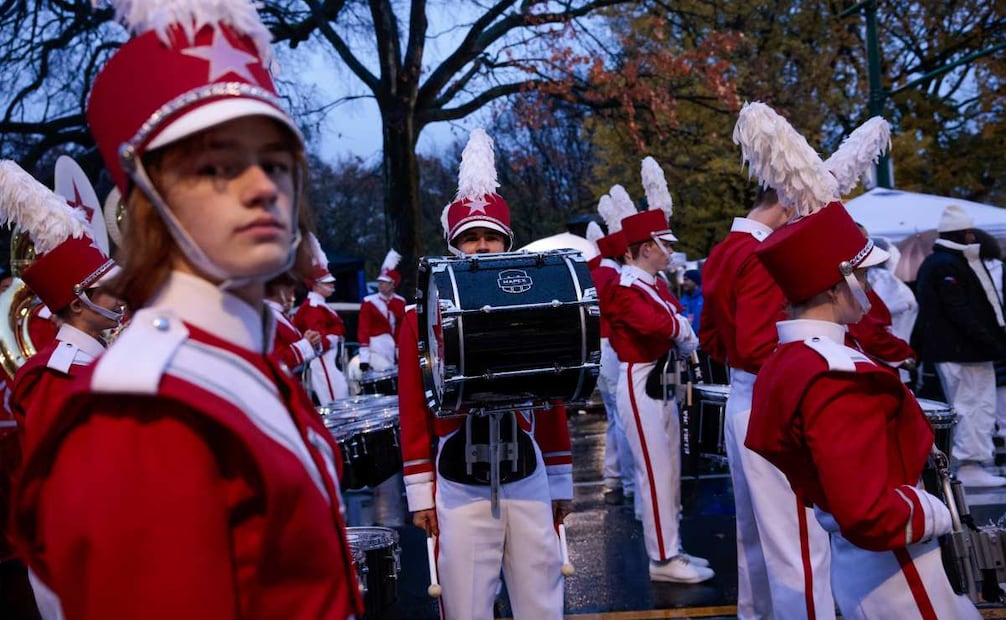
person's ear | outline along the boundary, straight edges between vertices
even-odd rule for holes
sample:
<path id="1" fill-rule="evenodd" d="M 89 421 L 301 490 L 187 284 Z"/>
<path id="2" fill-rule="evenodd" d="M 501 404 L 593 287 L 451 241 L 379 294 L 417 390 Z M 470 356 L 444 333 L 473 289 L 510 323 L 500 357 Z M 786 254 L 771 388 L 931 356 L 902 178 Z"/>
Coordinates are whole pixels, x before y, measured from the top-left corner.
<path id="1" fill-rule="evenodd" d="M 74 298 L 67 307 L 70 309 L 71 314 L 78 315 L 84 312 L 85 306 L 80 299 Z"/>

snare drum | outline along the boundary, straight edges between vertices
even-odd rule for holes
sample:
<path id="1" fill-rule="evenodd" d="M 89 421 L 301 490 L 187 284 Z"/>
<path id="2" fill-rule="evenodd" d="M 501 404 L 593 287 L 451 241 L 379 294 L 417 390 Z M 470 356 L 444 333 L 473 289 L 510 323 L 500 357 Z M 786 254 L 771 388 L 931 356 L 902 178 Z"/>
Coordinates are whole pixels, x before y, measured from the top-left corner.
<path id="1" fill-rule="evenodd" d="M 398 371 L 395 367 L 390 369 L 378 371 L 370 370 L 363 374 L 360 380 L 360 385 L 361 393 L 365 394 L 382 395 L 397 395 L 398 391 L 397 382 Z"/>
<path id="2" fill-rule="evenodd" d="M 928 399 L 916 398 L 917 401 L 934 430 L 936 447 L 949 458 L 952 445 L 953 430 L 958 418 L 957 414 L 949 404 Z"/>
<path id="3" fill-rule="evenodd" d="M 395 604 L 398 598 L 398 578 L 400 571 L 400 551 L 398 533 L 393 529 L 381 527 L 348 527 L 347 538 L 351 549 L 362 551 L 365 556 L 366 571 L 365 582 L 366 593 L 364 598 L 365 618 L 379 618 L 387 608 Z"/>
<path id="4" fill-rule="evenodd" d="M 471 408 L 483 408 L 488 403 L 502 406 L 530 401 L 541 403 L 559 399 L 571 403 L 585 402 L 593 390 L 600 365 L 599 316 L 596 294 L 584 257 L 575 251 L 556 250 L 539 253 L 521 252 L 421 259 L 418 281 L 419 352 L 428 407 L 437 415 L 445 418 Z"/>
<path id="5" fill-rule="evenodd" d="M 725 413 L 726 403 L 730 393 L 730 385 L 706 384 L 697 384 L 692 386 L 698 403 L 698 428 L 696 441 L 697 441 L 699 453 L 726 456 L 724 429 L 725 429 Z"/>
<path id="6" fill-rule="evenodd" d="M 399 419 L 396 398 L 382 397 L 370 400 L 371 404 L 365 407 L 346 409 L 337 413 L 330 411 L 326 414 L 326 425 L 339 446 L 343 462 L 343 470 L 340 482 L 343 489 L 360 489 L 364 487 L 375 487 L 402 470 Z M 388 398 L 395 402 L 387 402 Z"/>

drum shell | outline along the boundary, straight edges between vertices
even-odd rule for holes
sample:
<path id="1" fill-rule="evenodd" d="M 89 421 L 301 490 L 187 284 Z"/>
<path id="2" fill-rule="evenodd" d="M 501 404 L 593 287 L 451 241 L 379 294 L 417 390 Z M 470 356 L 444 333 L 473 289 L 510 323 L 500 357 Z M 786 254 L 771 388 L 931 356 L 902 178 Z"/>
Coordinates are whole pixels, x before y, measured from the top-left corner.
<path id="1" fill-rule="evenodd" d="M 939 450 L 949 457 L 951 452 L 954 428 L 958 420 L 958 416 L 950 405 L 946 403 L 929 399 L 917 398 L 918 403 L 934 431 L 934 443 Z"/>
<path id="2" fill-rule="evenodd" d="M 699 453 L 726 456 L 725 435 L 725 421 L 726 403 L 730 393 L 730 386 L 717 384 L 697 384 L 692 387 L 694 393 L 693 397 L 698 404 L 698 418 L 697 445 Z"/>
<path id="3" fill-rule="evenodd" d="M 402 470 L 399 419 L 396 398 L 364 399 L 370 406 L 350 406 L 340 411 L 336 400 L 334 412 L 331 405 L 323 408 L 326 425 L 340 449 L 343 464 L 340 485 L 343 490 L 357 490 L 366 487 L 375 487 Z"/>
<path id="4" fill-rule="evenodd" d="M 394 529 L 379 527 L 350 527 L 345 529 L 351 550 L 359 550 L 365 553 L 367 570 L 366 577 L 366 593 L 364 598 L 365 618 L 381 618 L 383 611 L 398 601 L 398 579 L 400 571 L 400 550 L 397 533 Z"/>
<path id="5" fill-rule="evenodd" d="M 397 377 L 398 375 L 397 370 L 390 369 L 385 371 L 371 372 L 364 373 L 360 380 L 360 385 L 361 393 L 373 395 L 398 395 Z"/>
<path id="6" fill-rule="evenodd" d="M 422 258 L 419 280 L 420 291 L 428 291 L 417 309 L 420 321 L 420 350 L 429 404 L 435 413 L 444 416 L 489 403 L 547 402 L 558 399 L 568 402 L 584 402 L 594 389 L 600 360 L 599 321 L 594 287 L 588 269 L 580 254 L 560 251 L 540 254 L 519 253 L 477 256 L 469 259 Z M 443 377 L 434 376 L 439 372 L 432 352 L 439 354 Z M 436 342 L 430 325 L 438 326 L 441 340 Z M 489 307 L 491 311 L 467 312 Z M 499 376 L 517 372 L 518 376 Z"/>

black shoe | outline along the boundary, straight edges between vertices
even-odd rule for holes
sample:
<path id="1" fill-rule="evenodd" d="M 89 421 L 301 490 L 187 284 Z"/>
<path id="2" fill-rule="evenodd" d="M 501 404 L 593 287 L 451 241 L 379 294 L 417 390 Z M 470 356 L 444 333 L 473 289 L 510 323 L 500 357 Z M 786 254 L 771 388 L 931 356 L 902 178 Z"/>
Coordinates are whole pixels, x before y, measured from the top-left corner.
<path id="1" fill-rule="evenodd" d="M 607 489 L 604 493 L 604 503 L 608 505 L 622 505 L 624 502 L 624 495 L 621 488 L 616 488 L 614 489 Z"/>

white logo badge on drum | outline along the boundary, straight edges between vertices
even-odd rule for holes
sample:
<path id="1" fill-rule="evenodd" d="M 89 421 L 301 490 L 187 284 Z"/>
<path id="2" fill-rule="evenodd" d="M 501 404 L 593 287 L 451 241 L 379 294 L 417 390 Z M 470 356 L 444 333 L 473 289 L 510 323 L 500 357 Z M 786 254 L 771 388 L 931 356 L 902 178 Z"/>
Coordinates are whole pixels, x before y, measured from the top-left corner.
<path id="1" fill-rule="evenodd" d="M 523 293 L 531 289 L 533 285 L 533 281 L 526 271 L 520 270 L 511 270 L 500 271 L 497 282 L 499 288 L 506 293 L 517 294 Z"/>

